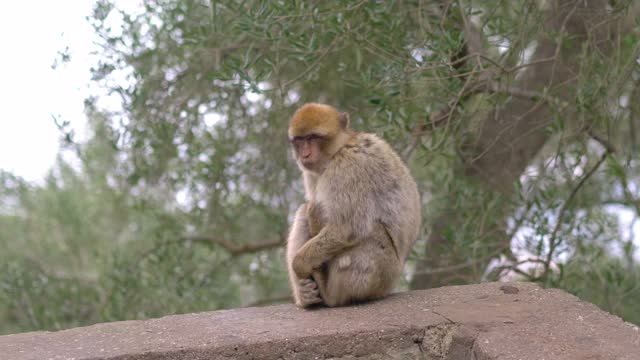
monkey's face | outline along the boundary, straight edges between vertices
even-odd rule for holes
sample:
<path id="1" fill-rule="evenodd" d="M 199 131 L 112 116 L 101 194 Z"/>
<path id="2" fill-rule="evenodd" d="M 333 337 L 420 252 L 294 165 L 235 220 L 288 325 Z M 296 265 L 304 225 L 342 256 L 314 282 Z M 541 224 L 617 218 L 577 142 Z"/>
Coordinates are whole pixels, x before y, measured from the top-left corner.
<path id="1" fill-rule="evenodd" d="M 290 139 L 293 149 L 295 158 L 299 165 L 304 169 L 316 172 L 321 172 L 325 162 L 326 156 L 324 156 L 323 148 L 324 142 L 324 137 L 314 133 L 304 136 L 297 136 Z"/>

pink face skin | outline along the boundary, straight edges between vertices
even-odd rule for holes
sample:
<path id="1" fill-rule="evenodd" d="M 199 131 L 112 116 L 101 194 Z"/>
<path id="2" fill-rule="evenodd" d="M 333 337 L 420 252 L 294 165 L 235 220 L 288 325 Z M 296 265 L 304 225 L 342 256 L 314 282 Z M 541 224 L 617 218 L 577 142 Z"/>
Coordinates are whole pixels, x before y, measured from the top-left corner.
<path id="1" fill-rule="evenodd" d="M 320 148 L 320 144 L 322 139 L 319 135 L 311 134 L 311 135 L 296 137 L 291 140 L 298 162 L 306 169 L 313 171 L 318 169 L 320 165 L 320 161 L 322 157 L 322 153 Z"/>

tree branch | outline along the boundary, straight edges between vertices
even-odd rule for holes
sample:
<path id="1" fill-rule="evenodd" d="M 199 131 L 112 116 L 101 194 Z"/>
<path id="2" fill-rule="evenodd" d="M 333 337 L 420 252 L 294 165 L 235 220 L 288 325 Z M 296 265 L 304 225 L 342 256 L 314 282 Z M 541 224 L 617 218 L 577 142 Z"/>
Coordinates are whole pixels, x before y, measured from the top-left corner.
<path id="1" fill-rule="evenodd" d="M 587 130 L 588 135 L 593 139 L 599 143 L 604 147 L 606 152 L 611 153 L 616 153 L 617 151 L 615 146 L 611 143 L 597 134 L 591 128 Z"/>
<path id="2" fill-rule="evenodd" d="M 487 255 L 480 258 L 470 260 L 466 262 L 457 264 L 430 269 L 418 270 L 414 271 L 414 275 L 431 275 L 435 274 L 451 272 L 452 271 L 464 269 L 475 265 L 484 263 L 490 260 L 499 255 L 510 247 L 510 244 L 503 244 Z"/>
<path id="3" fill-rule="evenodd" d="M 233 255 L 238 255 L 257 252 L 282 246 L 286 242 L 282 239 L 277 239 L 264 242 L 240 244 L 236 244 L 222 238 L 212 236 L 196 235 L 184 236 L 178 239 L 178 241 L 185 242 L 189 242 L 212 243 L 222 247 Z"/>
<path id="4" fill-rule="evenodd" d="M 418 137 L 423 135 L 430 129 L 434 129 L 446 123 L 452 113 L 455 106 L 460 102 L 460 98 L 484 92 L 498 93 L 510 95 L 517 98 L 534 101 L 545 100 L 566 105 L 566 102 L 560 99 L 549 96 L 539 92 L 520 88 L 512 86 L 502 86 L 490 80 L 482 80 L 466 87 L 464 92 L 457 94 L 455 99 L 451 100 L 447 106 L 440 110 L 434 113 L 430 122 L 417 125 L 413 131 L 414 136 Z"/>
<path id="5" fill-rule="evenodd" d="M 312 64 L 309 65 L 306 69 L 296 76 L 283 84 L 280 88 L 286 88 L 292 84 L 300 80 L 309 73 L 321 63 L 325 56 L 334 48 L 338 41 L 340 37 L 336 35 L 330 44 L 325 47 Z"/>
<path id="6" fill-rule="evenodd" d="M 546 280 L 548 276 L 554 251 L 560 243 L 556 241 L 557 239 L 557 235 L 561 226 L 564 216 L 569 205 L 575 197 L 577 193 L 587 180 L 592 176 L 611 153 L 608 148 L 607 148 L 595 165 L 582 177 L 578 183 L 572 190 L 567 199 L 563 204 L 559 211 L 556 223 L 550 237 L 549 244 L 549 250 L 546 258 L 544 262 L 544 271 L 540 278 Z"/>

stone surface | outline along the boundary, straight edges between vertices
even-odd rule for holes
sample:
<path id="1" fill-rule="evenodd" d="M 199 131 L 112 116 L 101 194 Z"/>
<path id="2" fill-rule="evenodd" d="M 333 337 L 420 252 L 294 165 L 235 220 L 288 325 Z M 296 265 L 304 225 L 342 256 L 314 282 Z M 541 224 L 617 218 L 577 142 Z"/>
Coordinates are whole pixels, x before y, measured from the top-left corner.
<path id="1" fill-rule="evenodd" d="M 640 359 L 640 331 L 634 326 L 560 290 L 544 290 L 530 283 L 487 283 L 478 285 L 458 286 L 396 294 L 380 301 L 345 308 L 301 310 L 291 305 L 238 309 L 171 316 L 150 320 L 107 323 L 55 332 L 37 332 L 0 336 L 0 359 L 323 359 L 603 359 Z"/>

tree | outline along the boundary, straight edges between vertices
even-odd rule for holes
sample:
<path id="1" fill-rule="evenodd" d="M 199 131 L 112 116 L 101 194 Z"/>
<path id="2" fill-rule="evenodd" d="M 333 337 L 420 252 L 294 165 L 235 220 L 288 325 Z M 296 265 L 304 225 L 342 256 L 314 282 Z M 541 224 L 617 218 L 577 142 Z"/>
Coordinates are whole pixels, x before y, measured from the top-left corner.
<path id="1" fill-rule="evenodd" d="M 209 214 L 226 191 L 214 190 L 221 183 L 234 184 L 233 189 L 245 189 L 261 198 L 264 211 L 280 218 L 296 204 L 296 194 L 286 190 L 286 184 L 296 177 L 282 140 L 287 119 L 295 107 L 307 100 L 321 100 L 352 112 L 359 126 L 377 131 L 392 141 L 411 163 L 419 177 L 425 197 L 430 197 L 425 223 L 433 225 L 411 286 L 418 288 L 481 280 L 491 259 L 503 253 L 511 258 L 511 242 L 518 229 L 509 222 L 525 225 L 534 204 L 560 219 L 549 225 L 536 253 L 544 256 L 547 271 L 559 245 L 566 244 L 573 212 L 579 210 L 576 197 L 589 180 L 548 165 L 576 166 L 579 158 L 582 173 L 591 177 L 606 160 L 625 192 L 616 200 L 624 204 L 638 204 L 627 183 L 638 171 L 632 164 L 637 116 L 632 105 L 619 103 L 636 92 L 638 41 L 634 20 L 639 6 L 629 9 L 630 1 L 571 1 L 525 2 L 486 1 L 479 4 L 462 1 L 424 2 L 393 2 L 355 1 L 336 6 L 332 4 L 239 2 L 145 2 L 145 11 L 137 16 L 123 15 L 124 32 L 114 36 L 102 21 L 114 11 L 106 1 L 96 7 L 95 28 L 104 38 L 106 59 L 96 73 L 106 79 L 119 71 L 129 72 L 135 80 L 129 87 L 111 88 L 122 96 L 126 117 L 133 120 L 126 126 L 113 128 L 130 137 L 123 145 L 133 163 L 151 165 L 135 166 L 135 175 L 155 179 L 172 174 L 189 173 L 194 179 L 180 179 L 173 185 L 195 189 L 201 183 Z M 167 164 L 179 157 L 182 164 L 209 163 L 213 160 L 236 178 L 199 172 L 197 168 L 167 169 Z M 205 128 L 207 116 L 218 118 L 212 138 Z M 557 178 L 552 194 L 538 182 Z M 219 228 L 218 216 L 208 216 L 207 228 Z M 210 149 L 218 155 L 203 160 L 202 150 Z M 525 176 L 528 168 L 540 171 L 536 176 Z M 615 190 L 604 186 L 602 194 Z M 228 152 L 215 148 L 224 144 Z M 623 124 L 612 128 L 614 120 Z"/>

